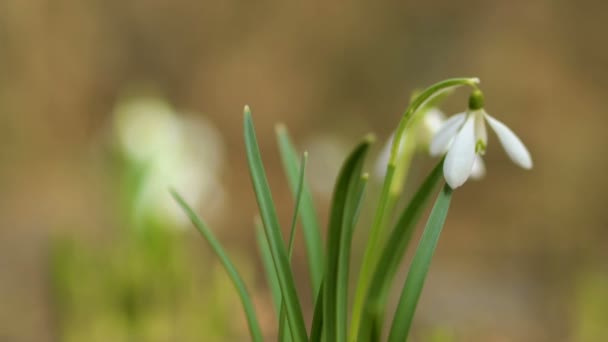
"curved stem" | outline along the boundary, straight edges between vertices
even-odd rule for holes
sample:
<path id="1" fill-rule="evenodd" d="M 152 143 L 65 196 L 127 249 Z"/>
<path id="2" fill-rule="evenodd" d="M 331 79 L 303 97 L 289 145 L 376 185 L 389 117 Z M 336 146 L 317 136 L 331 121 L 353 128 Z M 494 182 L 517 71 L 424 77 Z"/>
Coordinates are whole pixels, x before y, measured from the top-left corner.
<path id="1" fill-rule="evenodd" d="M 389 210 L 390 194 L 395 176 L 395 170 L 399 161 L 399 147 L 404 139 L 406 130 L 414 117 L 423 106 L 435 97 L 446 91 L 462 86 L 469 86 L 476 90 L 480 79 L 474 78 L 454 78 L 437 83 L 429 87 L 423 91 L 413 100 L 404 113 L 396 131 L 394 137 L 389 160 L 380 198 L 365 250 L 354 299 L 351 327 L 350 328 L 350 341 L 355 341 L 359 327 L 364 299 L 378 258 L 378 254 L 381 249 L 380 242 L 380 237 L 389 215 Z"/>

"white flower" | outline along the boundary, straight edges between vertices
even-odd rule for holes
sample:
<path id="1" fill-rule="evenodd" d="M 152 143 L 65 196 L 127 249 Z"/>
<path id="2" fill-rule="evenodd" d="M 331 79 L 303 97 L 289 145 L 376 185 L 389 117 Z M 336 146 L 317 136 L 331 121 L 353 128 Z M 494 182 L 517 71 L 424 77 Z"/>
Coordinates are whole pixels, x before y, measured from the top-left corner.
<path id="1" fill-rule="evenodd" d="M 486 172 L 481 156 L 485 153 L 487 145 L 487 134 L 485 122 L 487 122 L 497 135 L 501 144 L 512 161 L 524 169 L 531 169 L 533 164 L 530 153 L 521 141 L 506 125 L 487 114 L 483 108 L 483 98 L 481 92 L 475 90 L 471 97 L 468 111 L 453 116 L 446 120 L 442 127 L 432 140 L 430 147 L 430 153 L 435 156 L 447 153 L 443 168 L 445 180 L 453 189 L 461 186 L 470 177 L 481 176 Z"/>
<path id="2" fill-rule="evenodd" d="M 132 200 L 134 222 L 139 225 L 150 219 L 177 228 L 188 227 L 189 219 L 168 192 L 168 188 L 174 188 L 194 207 L 202 207 L 208 212 L 207 216 L 217 213 L 221 210 L 226 198 L 224 188 L 220 181 L 224 162 L 224 153 L 222 137 L 217 129 L 211 122 L 200 116 L 183 115 L 162 99 L 151 97 L 135 97 L 119 103 L 115 111 L 115 129 L 119 144 L 129 165 L 138 170 L 138 177 Z"/>

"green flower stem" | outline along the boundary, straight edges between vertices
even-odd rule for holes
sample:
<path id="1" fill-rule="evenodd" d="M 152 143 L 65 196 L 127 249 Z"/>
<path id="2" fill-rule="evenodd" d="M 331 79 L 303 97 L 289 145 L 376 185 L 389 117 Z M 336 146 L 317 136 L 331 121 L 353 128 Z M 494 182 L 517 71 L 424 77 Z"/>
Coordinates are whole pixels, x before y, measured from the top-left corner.
<path id="1" fill-rule="evenodd" d="M 479 80 L 475 78 L 457 78 L 446 80 L 433 85 L 421 92 L 407 108 L 399 124 L 394 137 L 386 174 L 380 198 L 365 250 L 356 289 L 349 337 L 350 341 L 355 341 L 359 327 L 365 296 L 370 283 L 372 274 L 376 266 L 378 259 L 378 255 L 381 248 L 381 238 L 383 229 L 386 225 L 386 221 L 390 213 L 388 213 L 391 189 L 393 188 L 394 178 L 398 160 L 399 147 L 412 120 L 419 111 L 426 104 L 435 97 L 446 91 L 462 86 L 466 85 L 476 89 Z"/>
<path id="2" fill-rule="evenodd" d="M 213 233 L 188 205 L 185 201 L 175 190 L 171 189 L 171 194 L 179 205 L 187 215 L 195 227 L 204 237 L 220 260 L 230 278 L 238 293 L 245 312 L 252 341 L 259 342 L 263 342 L 263 337 L 259 323 L 256 314 L 253 302 L 246 288 L 243 280 L 230 259 Z"/>

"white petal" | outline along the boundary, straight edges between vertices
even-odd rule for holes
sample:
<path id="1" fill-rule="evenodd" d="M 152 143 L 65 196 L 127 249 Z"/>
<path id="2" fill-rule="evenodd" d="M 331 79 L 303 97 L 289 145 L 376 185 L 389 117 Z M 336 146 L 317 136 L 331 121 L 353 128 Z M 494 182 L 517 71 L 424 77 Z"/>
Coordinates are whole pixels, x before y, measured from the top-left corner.
<path id="1" fill-rule="evenodd" d="M 485 146 L 487 146 L 487 132 L 485 124 L 484 115 L 484 111 L 480 110 L 476 112 L 472 115 L 475 115 L 475 127 L 476 145 L 480 140 L 483 145 L 483 149 L 484 150 L 477 152 L 482 154 L 485 153 Z"/>
<path id="2" fill-rule="evenodd" d="M 489 124 L 497 135 L 503 147 L 510 158 L 513 162 L 525 169 L 531 169 L 533 165 L 530 153 L 522 142 L 506 125 L 487 114 L 485 116 Z"/>
<path id="3" fill-rule="evenodd" d="M 444 164 L 444 176 L 448 184 L 454 189 L 460 186 L 468 179 L 471 174 L 476 156 L 475 149 L 475 119 L 474 115 L 469 115 L 465 123 L 458 134 L 455 138 L 453 143 L 448 152 Z"/>
<path id="4" fill-rule="evenodd" d="M 446 120 L 440 130 L 436 133 L 431 142 L 429 150 L 432 156 L 437 156 L 445 153 L 448 149 L 453 139 L 461 128 L 466 119 L 466 113 L 461 113 L 453 116 Z"/>
<path id="5" fill-rule="evenodd" d="M 485 176 L 486 172 L 485 162 L 483 160 L 481 156 L 477 155 L 474 161 L 473 167 L 471 173 L 471 178 L 477 180 L 481 179 Z"/>

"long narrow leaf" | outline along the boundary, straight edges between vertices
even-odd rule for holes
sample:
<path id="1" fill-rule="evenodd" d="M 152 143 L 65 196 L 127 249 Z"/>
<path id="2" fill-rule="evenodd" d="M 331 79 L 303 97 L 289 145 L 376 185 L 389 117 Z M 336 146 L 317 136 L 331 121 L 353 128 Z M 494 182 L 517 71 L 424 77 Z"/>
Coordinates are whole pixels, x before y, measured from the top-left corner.
<path id="1" fill-rule="evenodd" d="M 300 164 L 300 168 L 296 193 L 294 207 L 291 224 L 288 247 L 288 258 L 291 260 L 293 253 L 295 235 L 295 231 L 302 201 L 302 196 L 303 194 L 306 166 L 308 158 L 308 153 L 305 151 L 302 156 Z"/>
<path id="2" fill-rule="evenodd" d="M 220 260 L 237 290 L 241 300 L 246 316 L 250 333 L 253 341 L 258 342 L 262 342 L 263 338 L 257 317 L 255 311 L 253 303 L 248 293 L 242 278 L 216 238 L 212 232 L 194 212 L 180 195 L 175 191 L 171 189 L 171 194 L 180 206 L 185 212 L 193 224 L 207 241 Z"/>
<path id="3" fill-rule="evenodd" d="M 293 253 L 295 234 L 299 212 L 301 202 L 305 171 L 308 157 L 308 153 L 304 151 L 300 164 L 300 168 L 295 202 L 291 224 L 288 247 L 288 257 L 291 262 Z M 279 316 L 279 339 L 283 342 L 290 342 L 292 337 L 289 329 L 286 325 L 286 320 L 284 304 L 282 303 Z"/>
<path id="4" fill-rule="evenodd" d="M 382 324 L 382 318 L 385 308 L 387 295 L 391 287 L 392 282 L 398 268 L 405 254 L 413 233 L 415 227 L 425 209 L 430 198 L 437 185 L 442 179 L 442 168 L 443 162 L 439 162 L 420 187 L 400 216 L 391 233 L 386 245 L 383 249 L 382 254 L 373 275 L 366 298 L 358 337 L 358 341 L 368 341 L 373 328 L 377 330 L 381 328 Z"/>
<path id="5" fill-rule="evenodd" d="M 304 322 L 301 306 L 296 292 L 293 275 L 285 246 L 283 240 L 274 204 L 266 176 L 258 145 L 254 127 L 249 108 L 245 106 L 244 115 L 244 134 L 250 173 L 263 223 L 280 286 L 290 328 L 297 342 L 302 342 L 308 339 Z"/>
<path id="6" fill-rule="evenodd" d="M 369 174 L 365 173 L 360 179 L 352 179 L 353 183 L 349 188 L 349 198 L 351 191 L 355 191 L 351 202 L 345 207 L 343 223 L 343 230 L 340 239 L 340 243 L 338 259 L 336 294 L 338 328 L 343 327 L 342 331 L 343 335 L 338 334 L 338 341 L 346 341 L 347 326 L 346 328 L 348 305 L 348 292 L 349 284 L 351 248 L 354 230 L 359 217 L 361 206 L 362 206 L 365 189 L 369 179 Z"/>
<path id="7" fill-rule="evenodd" d="M 308 260 L 308 264 L 310 275 L 313 298 L 317 296 L 320 284 L 323 277 L 324 255 L 318 218 L 314 205 L 310 189 L 306 181 L 304 181 L 302 190 L 301 201 L 301 220 Z M 298 171 L 300 168 L 298 164 L 298 154 L 290 139 L 286 128 L 282 125 L 277 125 L 276 132 L 279 149 L 284 169 L 293 195 L 297 197 Z"/>
<path id="8" fill-rule="evenodd" d="M 259 219 L 255 219 L 256 236 L 256 240 L 265 272 L 273 303 L 276 315 L 279 316 L 281 304 L 281 292 L 280 285 L 277 278 L 271 253 L 262 223 Z"/>
<path id="9" fill-rule="evenodd" d="M 358 332 L 364 301 L 372 275 L 378 261 L 378 254 L 381 249 L 381 239 L 384 228 L 391 213 L 387 210 L 390 206 L 387 204 L 390 200 L 390 194 L 398 160 L 398 151 L 404 137 L 404 133 L 413 118 L 419 111 L 423 107 L 437 96 L 448 90 L 461 86 L 467 85 L 474 88 L 480 81 L 475 78 L 456 78 L 446 80 L 432 85 L 420 93 L 407 108 L 404 113 L 396 131 L 394 137 L 386 173 L 380 197 L 366 246 L 358 279 L 353 308 L 351 329 L 350 330 L 350 340 L 354 341 Z"/>
<path id="10" fill-rule="evenodd" d="M 399 300 L 389 335 L 388 342 L 402 342 L 407 340 L 408 335 L 421 292 L 430 266 L 431 260 L 437 245 L 448 211 L 452 194 L 452 189 L 446 184 L 436 200 L 428 220 L 414 257 Z"/>
<path id="11" fill-rule="evenodd" d="M 323 326 L 324 322 L 323 311 L 323 295 L 324 287 L 322 282 L 319 289 L 314 309 L 312 324 L 310 336 L 310 342 L 322 342 Z"/>
<path id="12" fill-rule="evenodd" d="M 327 255 L 324 284 L 324 335 L 326 341 L 341 342 L 346 340 L 346 319 L 345 315 L 340 314 L 338 297 L 343 289 L 338 289 L 338 275 L 340 271 L 340 250 L 346 247 L 342 245 L 342 236 L 351 229 L 352 218 L 346 215 L 353 215 L 357 204 L 357 196 L 360 189 L 361 175 L 364 159 L 371 143 L 371 139 L 366 139 L 356 147 L 344 163 L 338 176 L 334 190 L 329 222 L 326 255 Z"/>

